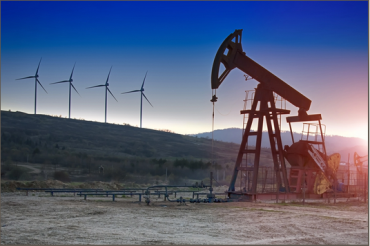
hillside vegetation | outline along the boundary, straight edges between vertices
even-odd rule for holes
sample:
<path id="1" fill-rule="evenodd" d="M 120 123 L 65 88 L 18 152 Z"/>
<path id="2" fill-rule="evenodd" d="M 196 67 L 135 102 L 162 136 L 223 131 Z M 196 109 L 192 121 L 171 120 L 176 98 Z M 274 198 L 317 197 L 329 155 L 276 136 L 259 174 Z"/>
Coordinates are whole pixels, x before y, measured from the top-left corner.
<path id="1" fill-rule="evenodd" d="M 355 151 L 361 156 L 367 155 L 368 151 L 368 143 L 364 139 L 353 137 L 347 137 L 332 135 L 325 135 L 325 143 L 328 156 L 329 155 L 335 153 L 340 153 L 342 161 L 347 162 L 349 153 L 351 157 L 349 162 L 353 163 L 353 155 Z M 214 133 L 214 139 L 225 142 L 240 143 L 242 139 L 242 128 L 227 128 L 229 129 L 215 130 Z M 292 143 L 291 135 L 290 131 L 281 132 L 281 137 L 283 145 L 291 145 Z M 267 132 L 263 132 L 261 146 L 268 148 L 270 145 L 270 143 Z M 192 135 L 193 136 L 211 138 L 213 132 L 205 132 Z M 293 132 L 293 137 L 296 142 L 302 139 L 302 133 Z"/>
<path id="2" fill-rule="evenodd" d="M 216 164 L 212 165 L 212 139 L 207 139 L 148 129 L 142 129 L 128 125 L 119 125 L 55 117 L 44 115 L 36 115 L 19 112 L 1 111 L 1 150 L 2 170 L 7 172 L 5 177 L 16 179 L 30 179 L 23 174 L 18 165 L 18 172 L 14 171 L 14 165 L 18 163 L 34 165 L 42 170 L 39 178 L 46 178 L 41 175 L 48 173 L 50 177 L 65 179 L 72 174 L 80 174 L 80 181 L 88 179 L 109 181 L 110 180 L 124 180 L 131 179 L 138 182 L 146 178 L 153 178 L 157 181 L 164 180 L 167 168 L 168 180 L 173 183 L 181 183 L 185 179 L 194 179 L 199 180 L 208 177 L 211 170 L 222 173 L 223 177 L 230 176 L 239 148 L 238 144 L 217 141 L 213 141 L 213 159 Z M 265 148 L 262 152 L 261 165 L 269 166 L 272 162 L 270 150 Z M 104 166 L 104 175 L 99 174 L 99 166 Z M 55 174 L 57 170 L 64 171 L 70 175 Z"/>

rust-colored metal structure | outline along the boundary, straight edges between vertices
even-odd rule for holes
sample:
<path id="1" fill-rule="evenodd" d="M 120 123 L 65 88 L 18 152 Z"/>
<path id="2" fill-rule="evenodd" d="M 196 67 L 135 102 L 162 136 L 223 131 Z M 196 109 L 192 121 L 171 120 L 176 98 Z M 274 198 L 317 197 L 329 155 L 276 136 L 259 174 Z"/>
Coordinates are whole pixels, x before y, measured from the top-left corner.
<path id="1" fill-rule="evenodd" d="M 290 192 L 290 189 L 284 157 L 284 152 L 281 140 L 280 131 L 277 116 L 279 114 L 289 114 L 291 110 L 279 109 L 275 107 L 274 96 L 274 92 L 294 105 L 299 108 L 297 116 L 289 117 L 289 122 L 321 120 L 321 114 L 311 115 L 306 114 L 310 107 L 311 101 L 293 88 L 247 56 L 241 46 L 242 30 L 236 30 L 226 38 L 219 48 L 214 60 L 211 77 L 211 88 L 216 91 L 232 69 L 237 68 L 259 82 L 255 94 L 250 110 L 242 110 L 240 114 L 248 114 L 248 118 L 233 173 L 228 192 L 229 198 L 238 197 L 242 195 L 251 195 L 255 197 L 257 189 L 257 184 L 261 147 L 262 129 L 264 118 L 266 121 L 272 154 L 277 185 L 277 192 Z M 252 187 L 250 191 L 235 191 L 235 184 L 239 170 L 252 172 Z M 254 159 L 253 166 L 242 165 L 243 155 L 254 154 Z M 248 143 L 251 142 L 250 137 L 256 137 L 255 149 L 248 149 Z M 258 128 L 256 132 L 250 130 L 254 119 L 258 120 Z M 223 64 L 226 69 L 220 74 L 220 65 Z M 214 93 L 211 102 L 217 101 L 216 93 Z"/>
<path id="2" fill-rule="evenodd" d="M 368 161 L 368 155 L 363 156 L 359 156 L 356 151 L 354 154 L 354 163 L 359 173 L 362 173 L 363 172 L 362 167 L 363 163 Z"/>

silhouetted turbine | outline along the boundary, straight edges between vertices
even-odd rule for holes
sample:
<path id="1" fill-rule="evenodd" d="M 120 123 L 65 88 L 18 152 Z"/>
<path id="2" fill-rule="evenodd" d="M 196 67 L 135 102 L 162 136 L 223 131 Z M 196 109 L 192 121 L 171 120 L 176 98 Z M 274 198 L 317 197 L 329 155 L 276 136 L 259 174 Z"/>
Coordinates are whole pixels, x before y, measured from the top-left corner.
<path id="1" fill-rule="evenodd" d="M 99 85 L 86 88 L 87 89 L 97 87 L 101 87 L 105 86 L 106 87 L 105 94 L 105 122 L 106 124 L 107 112 L 107 91 L 109 91 L 113 98 L 118 102 L 118 100 L 117 100 L 109 89 L 108 87 L 109 85 L 108 81 L 109 79 L 110 74 L 112 67 L 111 68 L 108 75 L 106 82 L 104 85 Z"/>
<path id="2" fill-rule="evenodd" d="M 72 77 L 75 66 L 75 63 L 71 73 L 69 80 L 59 81 L 60 82 L 51 83 L 49 84 L 53 84 L 64 83 L 69 82 L 69 117 L 70 119 L 71 105 L 71 88 L 72 86 L 74 90 L 80 95 L 72 83 L 73 81 Z"/>
<path id="3" fill-rule="evenodd" d="M 144 85 L 147 74 L 147 71 L 146 74 L 144 78 L 142 86 L 140 90 L 135 90 L 127 92 L 121 93 L 122 94 L 137 92 L 141 92 L 141 99 L 140 114 L 140 128 L 142 128 L 142 99 L 144 95 L 145 98 L 152 107 L 153 107 L 153 106 L 147 98 L 144 93 Z"/>
<path id="4" fill-rule="evenodd" d="M 38 73 L 39 68 L 42 58 L 41 58 L 36 71 L 35 76 L 30 76 L 18 79 L 15 80 L 18 80 L 31 78 L 35 78 L 35 99 L 34 114 L 36 114 L 36 109 L 37 93 L 37 83 L 39 83 L 42 88 L 43 88 L 46 93 L 47 93 L 47 92 L 38 79 L 39 76 Z"/>

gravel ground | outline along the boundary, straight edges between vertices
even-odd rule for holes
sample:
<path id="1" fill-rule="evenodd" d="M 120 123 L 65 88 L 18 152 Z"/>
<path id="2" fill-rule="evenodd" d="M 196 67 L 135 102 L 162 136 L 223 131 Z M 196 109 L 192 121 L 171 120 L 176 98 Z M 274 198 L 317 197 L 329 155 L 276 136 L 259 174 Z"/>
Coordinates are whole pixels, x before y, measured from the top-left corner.
<path id="1" fill-rule="evenodd" d="M 297 245 L 340 244 L 368 245 L 368 205 L 356 201 L 348 202 L 341 201 L 336 204 L 314 203 L 304 205 L 298 204 L 285 204 L 238 202 L 206 204 L 192 204 L 180 205 L 176 203 L 163 202 L 163 197 L 152 202 L 150 206 L 137 202 L 138 198 L 117 198 L 114 203 L 110 197 L 88 197 L 86 201 L 81 197 L 70 195 L 51 197 L 41 192 L 34 192 L 25 197 L 25 192 L 15 192 L 13 193 L 1 193 L 1 244 L 40 244 L 45 245 L 64 244 L 103 244 L 107 245 L 138 244 L 274 244 L 284 245 L 291 244 Z"/>

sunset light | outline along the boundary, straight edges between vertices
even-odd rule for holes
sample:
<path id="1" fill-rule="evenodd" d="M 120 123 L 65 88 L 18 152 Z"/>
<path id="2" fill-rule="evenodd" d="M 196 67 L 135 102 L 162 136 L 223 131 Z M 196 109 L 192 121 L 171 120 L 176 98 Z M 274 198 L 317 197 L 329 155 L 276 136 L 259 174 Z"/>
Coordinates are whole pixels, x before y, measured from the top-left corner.
<path id="1" fill-rule="evenodd" d="M 369 245 L 369 176 L 368 172 L 369 134 L 369 1 L 42 1 L 1 1 L 1 244 L 6 245 L 201 245 Z"/>

